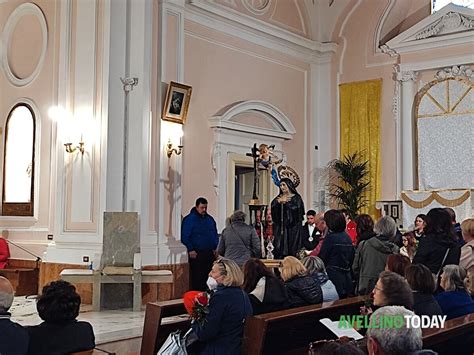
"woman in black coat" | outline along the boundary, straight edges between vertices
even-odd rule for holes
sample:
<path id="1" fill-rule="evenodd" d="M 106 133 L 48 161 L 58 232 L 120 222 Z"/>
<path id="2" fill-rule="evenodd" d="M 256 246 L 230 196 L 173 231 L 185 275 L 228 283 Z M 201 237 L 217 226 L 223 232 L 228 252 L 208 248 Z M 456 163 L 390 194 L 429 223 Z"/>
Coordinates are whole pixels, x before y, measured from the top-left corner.
<path id="1" fill-rule="evenodd" d="M 330 210 L 325 213 L 324 218 L 329 231 L 324 241 L 320 251 L 319 256 L 325 264 L 329 279 L 333 282 L 341 299 L 347 297 L 353 293 L 352 278 L 352 273 L 351 269 L 354 258 L 355 251 L 350 238 L 345 231 L 346 227 L 346 223 L 345 218 L 342 212 L 335 210 Z"/>
<path id="2" fill-rule="evenodd" d="M 307 270 L 299 260 L 292 256 L 288 256 L 283 259 L 281 273 L 287 293 L 290 307 L 298 307 L 308 305 L 322 303 L 322 291 L 318 282 L 311 275 L 307 275 Z"/>
<path id="3" fill-rule="evenodd" d="M 250 258 L 244 265 L 244 282 L 242 288 L 249 296 L 250 301 L 252 305 L 254 315 L 266 313 L 285 309 L 289 308 L 288 297 L 286 290 L 281 280 L 274 275 L 263 263 L 260 259 Z"/>
<path id="4" fill-rule="evenodd" d="M 413 296 L 414 302 L 413 309 L 415 313 L 420 316 L 423 315 L 431 316 L 436 315 L 443 315 L 443 313 L 433 294 L 435 290 L 435 283 L 431 272 L 427 267 L 422 264 L 412 264 L 405 269 L 405 277 L 413 292 Z"/>
<path id="5" fill-rule="evenodd" d="M 413 264 L 423 264 L 429 268 L 433 274 L 438 274 L 444 265 L 452 264 L 459 265 L 460 257 L 460 250 L 448 212 L 442 208 L 432 208 L 427 215 L 427 224 L 425 230 L 426 237 L 420 239 L 417 251 L 413 260 Z"/>

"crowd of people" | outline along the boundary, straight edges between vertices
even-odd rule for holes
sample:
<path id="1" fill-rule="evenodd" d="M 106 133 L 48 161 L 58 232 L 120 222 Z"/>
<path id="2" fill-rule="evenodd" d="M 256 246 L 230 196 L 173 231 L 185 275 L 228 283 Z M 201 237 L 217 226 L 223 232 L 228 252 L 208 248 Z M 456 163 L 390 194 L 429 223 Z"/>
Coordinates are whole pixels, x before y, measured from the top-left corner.
<path id="1" fill-rule="evenodd" d="M 369 307 L 361 307 L 361 315 L 377 314 L 387 307 L 401 308 L 416 315 L 445 315 L 448 320 L 474 312 L 474 289 L 473 285 L 474 265 L 474 218 L 469 218 L 457 225 L 455 214 L 451 209 L 433 208 L 425 215 L 417 216 L 414 230 L 402 235 L 391 217 L 383 216 L 375 223 L 369 215 L 359 215 L 352 222 L 355 235 L 352 239 L 347 231 L 348 220 L 343 211 L 331 210 L 321 214 L 311 210 L 306 213 L 306 223 L 300 223 L 300 229 L 295 235 L 301 242 L 297 248 L 291 239 L 294 227 L 286 231 L 284 243 L 291 247 L 292 255 L 285 255 L 278 270 L 269 270 L 260 259 L 261 244 L 252 226 L 244 225 L 245 215 L 240 211 L 235 212 L 231 217 L 219 240 L 215 241 L 216 258 L 206 286 L 216 283 L 208 281 L 215 278 L 217 285 L 211 293 L 209 314 L 227 307 L 235 308 L 240 296 L 241 307 L 236 318 L 213 317 L 213 322 L 203 327 L 213 329 L 213 337 L 197 332 L 199 339 L 212 346 L 217 346 L 222 336 L 227 336 L 228 322 L 232 322 L 236 342 L 242 335 L 244 320 L 249 311 L 247 305 L 251 305 L 251 314 L 257 314 L 331 301 L 359 295 L 371 295 L 374 303 Z M 219 277 L 231 271 L 238 275 L 238 281 L 228 285 L 219 281 Z M 234 297 L 219 297 L 219 305 L 212 299 L 229 287 L 237 289 Z M 374 336 L 372 345 L 381 347 L 383 341 Z M 192 289 L 205 290 L 206 285 L 192 284 Z M 311 246 L 312 250 L 296 251 L 301 247 Z M 236 346 L 231 353 L 240 353 L 240 347 Z M 202 214 L 201 219 L 213 219 L 207 214 Z M 187 248 L 191 259 L 194 248 Z M 213 270 L 221 263 L 226 266 Z"/>
<path id="2" fill-rule="evenodd" d="M 362 307 L 360 313 L 375 318 L 385 314 L 409 314 L 432 316 L 444 315 L 449 320 L 474 312 L 474 218 L 469 218 L 458 224 L 452 209 L 435 208 L 415 219 L 415 229 L 402 235 L 391 217 L 383 216 L 375 223 L 369 215 L 359 215 L 352 221 L 340 209 L 317 213 L 312 210 L 306 212 L 306 222 L 297 218 L 298 231 L 293 223 L 287 224 L 283 250 L 293 255 L 284 255 L 278 269 L 269 269 L 261 259 L 262 243 L 254 227 L 246 224 L 246 214 L 238 210 L 231 215 L 226 226 L 219 237 L 214 219 L 207 212 L 207 201 L 200 197 L 188 216 L 183 219 L 182 240 L 187 249 L 189 258 L 191 289 L 209 292 L 210 298 L 204 322 L 194 322 L 192 328 L 201 345 L 200 352 L 204 354 L 228 353 L 240 355 L 243 330 L 247 316 L 333 301 L 360 295 L 371 295 L 372 304 Z M 81 300 L 74 286 L 64 281 L 55 281 L 45 286 L 37 300 L 37 311 L 43 321 L 40 325 L 23 328 L 10 320 L 9 309 L 13 300 L 13 290 L 9 281 L 0 276 L 0 354 L 40 354 L 77 352 L 94 348 L 95 344 L 93 329 L 89 323 L 77 321 Z M 370 354 L 376 354 L 393 345 L 383 330 L 369 329 L 367 347 Z M 399 342 L 406 353 L 421 350 L 421 331 L 412 330 L 412 342 Z M 319 353 L 329 353 L 335 349 L 353 349 L 343 353 L 358 353 L 356 349 L 342 343 L 338 345 L 327 343 Z M 297 234 L 298 244 L 292 239 L 293 233 Z M 351 227 L 352 238 L 347 230 L 350 221 Z M 287 190 L 292 191 L 290 181 Z"/>

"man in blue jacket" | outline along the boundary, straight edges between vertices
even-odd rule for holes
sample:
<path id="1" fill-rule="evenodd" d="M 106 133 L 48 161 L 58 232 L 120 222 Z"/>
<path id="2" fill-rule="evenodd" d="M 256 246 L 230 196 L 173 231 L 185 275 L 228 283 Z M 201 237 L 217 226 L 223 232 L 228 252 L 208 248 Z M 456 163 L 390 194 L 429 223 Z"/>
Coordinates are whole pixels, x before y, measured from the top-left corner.
<path id="1" fill-rule="evenodd" d="M 191 289 L 205 291 L 207 278 L 214 262 L 218 243 L 218 236 L 215 219 L 207 213 L 208 200 L 200 196 L 196 201 L 195 207 L 193 207 L 188 215 L 182 220 L 181 237 L 181 241 L 187 248 L 189 258 L 190 272 Z"/>

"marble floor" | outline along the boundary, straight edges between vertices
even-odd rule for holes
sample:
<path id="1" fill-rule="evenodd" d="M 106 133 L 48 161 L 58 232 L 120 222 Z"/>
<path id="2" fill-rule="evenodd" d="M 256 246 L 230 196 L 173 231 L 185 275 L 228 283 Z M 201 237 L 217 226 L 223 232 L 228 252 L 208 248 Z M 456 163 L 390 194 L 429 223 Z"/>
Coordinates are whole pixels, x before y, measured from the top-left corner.
<path id="1" fill-rule="evenodd" d="M 97 345 L 133 338 L 141 337 L 142 333 L 145 311 L 135 312 L 128 310 L 120 310 L 93 312 L 90 305 L 82 305 L 78 319 L 92 324 L 94 331 Z M 16 322 L 24 326 L 36 325 L 42 322 L 36 310 L 36 302 L 34 296 L 25 297 L 25 295 L 20 297 L 15 297 L 14 302 L 10 310 L 12 315 L 11 319 Z"/>

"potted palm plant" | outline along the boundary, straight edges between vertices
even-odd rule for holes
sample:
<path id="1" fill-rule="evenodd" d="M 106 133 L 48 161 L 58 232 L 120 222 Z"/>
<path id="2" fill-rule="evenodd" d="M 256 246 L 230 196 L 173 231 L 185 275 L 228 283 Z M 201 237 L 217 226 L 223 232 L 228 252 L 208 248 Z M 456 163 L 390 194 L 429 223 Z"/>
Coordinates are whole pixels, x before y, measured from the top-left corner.
<path id="1" fill-rule="evenodd" d="M 369 189 L 369 176 L 368 161 L 363 159 L 359 152 L 354 153 L 346 155 L 341 159 L 336 159 L 330 162 L 328 167 L 332 173 L 329 186 L 329 195 L 335 199 L 341 207 L 347 209 L 353 220 L 361 208 L 367 206 L 367 201 L 365 194 Z"/>

